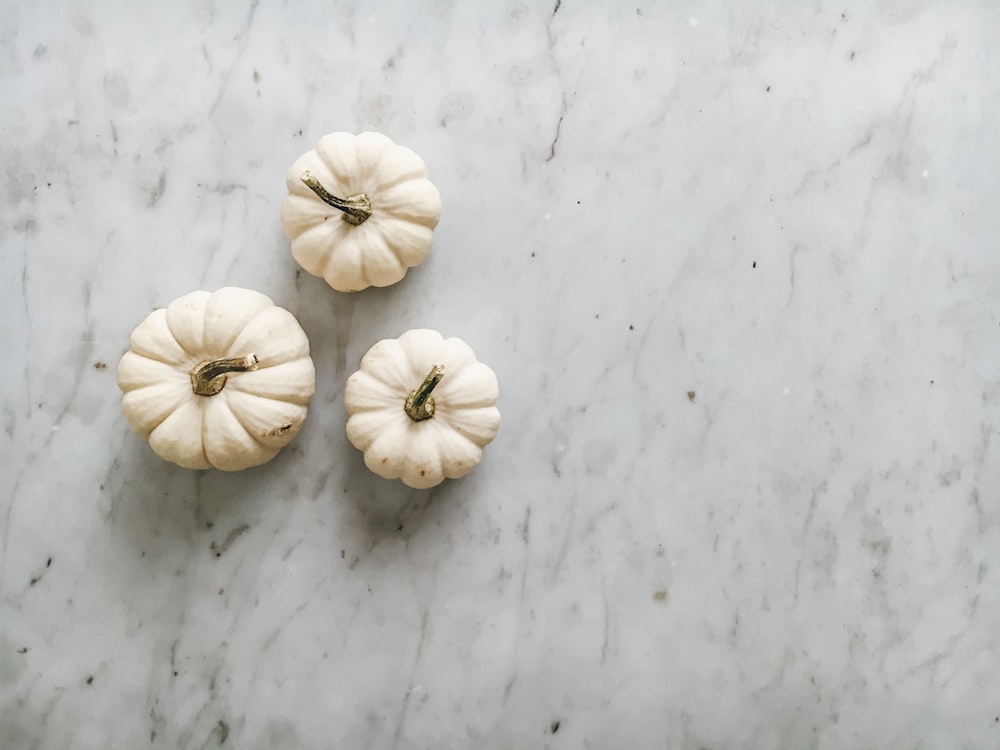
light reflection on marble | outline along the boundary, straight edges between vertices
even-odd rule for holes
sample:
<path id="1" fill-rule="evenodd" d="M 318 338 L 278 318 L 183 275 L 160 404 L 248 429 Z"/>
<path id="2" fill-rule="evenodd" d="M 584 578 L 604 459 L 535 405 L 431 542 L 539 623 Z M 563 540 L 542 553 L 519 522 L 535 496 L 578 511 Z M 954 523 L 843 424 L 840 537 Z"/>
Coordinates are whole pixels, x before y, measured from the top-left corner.
<path id="1" fill-rule="evenodd" d="M 3 385 L 0 515 L 0 746 L 7 748 L 392 748 L 943 749 L 1000 747 L 1000 491 L 997 431 L 1000 298 L 1000 139 L 1000 16 L 991 1 L 616 3 L 346 3 L 240 2 L 6 4 L 0 16 L 0 117 Z M 317 362 L 317 395 L 301 436 L 271 464 L 235 475 L 186 471 L 164 463 L 126 429 L 114 381 L 115 364 L 144 314 L 191 290 L 234 284 L 259 289 L 300 316 Z M 326 131 L 378 129 L 422 154 L 445 201 L 431 258 L 396 287 L 342 296 L 295 267 L 277 219 L 286 167 Z M 465 338 L 499 374 L 504 425 L 479 470 L 424 493 L 370 475 L 344 435 L 343 384 L 372 342 L 422 325 Z"/>

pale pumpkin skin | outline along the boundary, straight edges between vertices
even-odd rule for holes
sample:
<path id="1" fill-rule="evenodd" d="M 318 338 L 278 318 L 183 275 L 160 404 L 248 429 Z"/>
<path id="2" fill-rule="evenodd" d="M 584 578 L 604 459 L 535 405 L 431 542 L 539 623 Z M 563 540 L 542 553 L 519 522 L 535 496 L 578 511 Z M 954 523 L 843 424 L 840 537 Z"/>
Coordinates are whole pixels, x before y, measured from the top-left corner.
<path id="1" fill-rule="evenodd" d="M 185 468 L 236 471 L 268 462 L 297 435 L 307 416 L 307 406 L 315 390 L 315 372 L 306 335 L 290 311 L 276 306 L 266 295 L 250 290 L 231 287 L 213 293 L 197 290 L 174 301 L 165 309 L 156 309 L 132 332 L 130 349 L 118 364 L 117 381 L 123 393 L 122 408 L 131 428 L 163 458 Z M 191 373 L 205 363 L 230 358 L 244 358 L 256 355 L 256 370 L 226 372 L 221 390 L 211 396 L 194 393 Z"/>
<path id="2" fill-rule="evenodd" d="M 370 286 L 383 287 L 399 282 L 410 268 L 422 263 L 430 251 L 433 231 L 440 219 L 441 201 L 439 192 L 427 178 L 424 160 L 408 148 L 398 145 L 382 134 L 367 131 L 358 135 L 336 131 L 323 137 L 315 149 L 300 156 L 287 172 L 286 181 L 289 192 L 280 208 L 283 231 L 291 241 L 291 252 L 298 263 L 311 274 L 324 278 L 331 287 L 343 292 L 360 291 Z M 303 181 L 304 174 L 312 175 L 330 194 L 343 199 L 364 195 L 370 203 L 371 215 L 360 224 L 352 224 L 344 213 L 326 202 Z"/>
<path id="3" fill-rule="evenodd" d="M 401 480 L 410 487 L 424 489 L 438 485 L 446 478 L 460 478 L 473 469 L 482 461 L 483 450 L 496 436 L 500 423 L 500 414 L 496 406 L 499 390 L 496 376 L 492 369 L 477 360 L 474 351 L 459 338 L 444 338 L 437 331 L 419 329 L 408 331 L 397 339 L 386 339 L 375 344 L 362 359 L 360 369 L 347 380 L 344 404 L 348 412 L 347 435 L 352 444 L 363 452 L 366 466 L 381 477 Z M 435 405 L 433 417 L 414 422 L 403 407 L 408 395 L 421 384 L 431 369 L 443 365 L 444 374 L 432 393 Z"/>

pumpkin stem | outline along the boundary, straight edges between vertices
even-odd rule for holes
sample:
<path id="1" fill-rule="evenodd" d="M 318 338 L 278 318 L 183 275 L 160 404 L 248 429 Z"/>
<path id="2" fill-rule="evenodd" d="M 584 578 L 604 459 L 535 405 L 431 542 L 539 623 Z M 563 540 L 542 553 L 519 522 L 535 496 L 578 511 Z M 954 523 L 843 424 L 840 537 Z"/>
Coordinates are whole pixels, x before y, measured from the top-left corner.
<path id="1" fill-rule="evenodd" d="M 364 193 L 343 199 L 330 194 L 321 183 L 307 170 L 301 174 L 300 179 L 307 186 L 324 202 L 344 213 L 343 219 L 353 225 L 359 225 L 366 221 L 373 213 L 369 199 Z"/>
<path id="2" fill-rule="evenodd" d="M 435 401 L 431 393 L 444 376 L 444 365 L 435 365 L 418 388 L 413 391 L 407 396 L 404 406 L 404 411 L 412 420 L 416 422 L 432 418 L 435 412 Z"/>
<path id="3" fill-rule="evenodd" d="M 256 370 L 260 359 L 254 354 L 250 354 L 245 357 L 220 359 L 204 363 L 193 369 L 190 373 L 193 393 L 203 396 L 214 396 L 222 390 L 227 380 L 227 374 L 233 372 L 243 372 Z"/>

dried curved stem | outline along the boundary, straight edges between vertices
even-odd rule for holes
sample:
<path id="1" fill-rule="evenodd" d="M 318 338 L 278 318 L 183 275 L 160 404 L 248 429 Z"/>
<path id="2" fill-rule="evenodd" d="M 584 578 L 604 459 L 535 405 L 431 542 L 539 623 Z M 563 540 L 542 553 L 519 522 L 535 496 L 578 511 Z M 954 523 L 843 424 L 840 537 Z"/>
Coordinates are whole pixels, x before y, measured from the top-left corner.
<path id="1" fill-rule="evenodd" d="M 435 401 L 431 394 L 443 377 L 445 369 L 443 365 L 435 365 L 418 388 L 411 392 L 407 397 L 404 404 L 404 412 L 415 422 L 433 418 L 435 411 Z"/>
<path id="2" fill-rule="evenodd" d="M 359 225 L 371 217 L 372 213 L 371 203 L 364 193 L 342 199 L 333 195 L 307 170 L 301 174 L 300 179 L 308 187 L 324 202 L 344 213 L 343 219 L 352 225 Z"/>
<path id="3" fill-rule="evenodd" d="M 256 370 L 259 360 L 257 356 L 251 353 L 241 358 L 228 358 L 215 360 L 204 363 L 193 369 L 190 374 L 193 392 L 197 395 L 206 396 L 213 396 L 220 392 L 225 385 L 229 373 Z"/>

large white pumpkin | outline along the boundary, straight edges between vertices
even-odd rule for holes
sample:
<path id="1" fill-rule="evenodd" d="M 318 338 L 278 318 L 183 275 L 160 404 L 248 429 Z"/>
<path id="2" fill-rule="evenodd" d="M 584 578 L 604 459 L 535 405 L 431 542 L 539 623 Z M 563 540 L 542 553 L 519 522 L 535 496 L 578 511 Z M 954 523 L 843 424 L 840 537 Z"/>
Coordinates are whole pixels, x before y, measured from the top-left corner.
<path id="1" fill-rule="evenodd" d="M 120 360 L 116 380 L 123 393 L 122 406 L 130 427 L 163 458 L 186 468 L 239 470 L 267 462 L 295 437 L 306 419 L 308 404 L 314 392 L 315 374 L 307 337 L 292 314 L 258 292 L 232 287 L 215 292 L 197 291 L 175 300 L 165 309 L 154 310 L 132 333 L 130 350 Z"/>
<path id="2" fill-rule="evenodd" d="M 426 165 L 416 153 L 378 133 L 366 132 L 356 135 L 337 131 L 323 137 L 315 149 L 303 154 L 293 163 L 285 179 L 289 192 L 281 207 L 281 221 L 295 259 L 308 272 L 323 278 L 337 291 L 359 291 L 370 286 L 385 287 L 401 280 L 409 268 L 422 263 L 430 249 L 433 231 L 440 219 L 441 202 L 439 192 L 426 176 Z"/>

